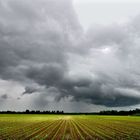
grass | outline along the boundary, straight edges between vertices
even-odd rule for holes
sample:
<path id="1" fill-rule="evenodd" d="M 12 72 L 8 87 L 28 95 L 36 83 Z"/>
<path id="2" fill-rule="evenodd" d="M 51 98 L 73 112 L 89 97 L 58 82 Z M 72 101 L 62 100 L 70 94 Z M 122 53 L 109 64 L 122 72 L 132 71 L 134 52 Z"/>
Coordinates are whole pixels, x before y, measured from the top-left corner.
<path id="1" fill-rule="evenodd" d="M 110 116 L 88 115 L 39 115 L 11 114 L 1 114 L 0 117 L 0 140 L 6 139 L 7 140 L 27 140 L 31 139 L 32 140 L 65 140 L 95 140 L 93 139 L 100 140 L 140 140 L 140 117 L 136 116 Z"/>

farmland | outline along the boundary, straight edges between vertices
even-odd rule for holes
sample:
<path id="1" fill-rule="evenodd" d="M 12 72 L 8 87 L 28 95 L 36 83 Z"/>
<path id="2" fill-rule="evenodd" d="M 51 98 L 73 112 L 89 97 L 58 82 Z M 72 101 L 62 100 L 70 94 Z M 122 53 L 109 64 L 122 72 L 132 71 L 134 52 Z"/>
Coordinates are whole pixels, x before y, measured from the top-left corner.
<path id="1" fill-rule="evenodd" d="M 140 140 L 140 117 L 132 116 L 110 116 L 88 115 L 41 115 L 11 114 L 1 114 L 0 117 L 0 140 L 54 140 L 106 140 Z"/>

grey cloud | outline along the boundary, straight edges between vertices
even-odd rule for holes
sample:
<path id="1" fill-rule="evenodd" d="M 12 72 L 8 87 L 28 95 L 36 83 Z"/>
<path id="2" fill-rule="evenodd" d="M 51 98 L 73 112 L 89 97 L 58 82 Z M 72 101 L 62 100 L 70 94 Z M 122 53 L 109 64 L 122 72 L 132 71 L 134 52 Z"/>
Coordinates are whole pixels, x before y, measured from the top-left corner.
<path id="1" fill-rule="evenodd" d="M 86 80 L 82 79 L 77 79 L 77 81 L 68 79 L 68 80 L 63 82 L 66 84 L 63 84 L 59 87 L 61 92 L 59 93 L 61 93 L 57 99 L 60 99 L 65 97 L 70 96 L 72 97 L 71 101 L 78 101 L 78 102 L 82 101 L 87 103 L 99 105 L 103 105 L 108 107 L 127 106 L 132 105 L 139 104 L 140 100 L 140 98 L 139 91 L 135 90 L 131 91 L 133 90 L 118 90 L 118 87 L 122 87 L 125 89 L 129 88 L 123 84 L 118 82 L 114 83 L 114 80 L 113 82 L 111 78 L 109 81 L 109 77 L 105 76 L 102 75 L 101 77 L 99 76 L 97 80 L 91 79 Z M 137 94 L 135 95 L 134 93 L 136 92 Z M 132 84 L 132 87 L 134 88 Z"/>
<path id="2" fill-rule="evenodd" d="M 140 88 L 140 79 L 139 70 L 140 66 L 139 61 L 140 60 L 139 53 L 140 52 L 139 45 L 139 34 L 137 31 L 139 23 L 139 17 L 136 17 L 133 21 L 124 26 L 116 25 L 98 27 L 90 29 L 85 34 L 77 19 L 71 0 L 22 0 L 1 0 L 0 3 L 0 78 L 8 81 L 9 80 L 17 81 L 25 87 L 22 98 L 26 98 L 26 94 L 31 94 L 30 95 L 35 107 L 39 106 L 42 107 L 48 104 L 49 100 L 54 100 L 58 102 L 65 98 L 70 98 L 71 101 L 84 102 L 91 104 L 103 105 L 109 107 L 126 106 L 138 104 L 140 103 L 140 98 L 139 94 Z M 36 95 L 32 93 L 37 93 L 36 98 L 32 98 Z"/>
<path id="3" fill-rule="evenodd" d="M 42 85 L 50 86 L 54 86 L 59 82 L 62 80 L 64 74 L 66 69 L 65 68 L 63 65 L 57 64 L 51 64 L 49 65 L 43 65 L 43 66 L 39 68 L 33 67 L 28 70 L 30 71 L 27 71 L 27 77 L 29 77 L 29 78 L 34 80 L 36 82 Z"/>
<path id="4" fill-rule="evenodd" d="M 135 104 L 139 104 L 140 98 L 140 96 L 136 96 L 136 97 L 132 95 L 130 96 L 127 95 L 127 92 L 126 94 L 122 94 L 118 91 L 114 91 L 116 90 L 112 87 L 110 88 L 107 84 L 107 93 L 103 87 L 105 85 L 96 85 L 96 87 L 94 87 L 94 84 L 93 86 L 84 88 L 76 88 L 74 99 L 78 101 L 81 101 L 82 100 L 86 102 L 95 104 L 100 105 L 104 105 L 108 107 L 126 106 L 135 105 Z M 133 94 L 132 91 L 131 94 Z"/>
<path id="5" fill-rule="evenodd" d="M 5 100 L 6 99 L 8 98 L 8 95 L 6 94 L 4 94 L 0 97 Z"/>
<path id="6" fill-rule="evenodd" d="M 100 47 L 105 45 L 109 45 L 118 44 L 118 45 L 122 44 L 125 40 L 126 39 L 130 36 L 129 35 L 127 31 L 127 28 L 124 26 L 121 27 L 121 26 L 113 24 L 114 25 L 104 26 L 99 26 L 91 28 L 88 30 L 86 36 L 87 34 L 88 42 L 90 46 L 93 45 L 93 47 Z"/>
<path id="7" fill-rule="evenodd" d="M 58 2 L 55 0 L 49 1 L 51 0 L 45 1 L 44 0 L 38 1 L 21 1 L 13 0 L 11 1 L 7 0 L 5 1 L 1 1 L 0 6 L 1 6 L 0 25 L 1 23 L 0 32 L 1 37 L 0 44 L 0 53 L 1 51 L 0 60 L 0 68 L 1 78 L 6 79 L 12 79 L 24 81 L 22 80 L 31 77 L 25 74 L 27 73 L 31 73 L 32 67 L 37 70 L 38 65 L 48 68 L 44 65 L 58 65 L 58 67 L 67 67 L 66 56 L 65 52 L 70 45 L 69 39 L 73 37 L 81 30 L 78 23 L 75 15 L 71 6 L 71 2 L 62 0 Z M 62 11 L 65 10 L 65 12 Z M 10 20 L 9 18 L 10 15 Z"/>
<path id="8" fill-rule="evenodd" d="M 25 86 L 25 90 L 22 94 L 24 95 L 25 94 L 31 94 L 38 91 L 39 90 L 34 87 L 31 87 L 27 86 L 26 88 Z"/>

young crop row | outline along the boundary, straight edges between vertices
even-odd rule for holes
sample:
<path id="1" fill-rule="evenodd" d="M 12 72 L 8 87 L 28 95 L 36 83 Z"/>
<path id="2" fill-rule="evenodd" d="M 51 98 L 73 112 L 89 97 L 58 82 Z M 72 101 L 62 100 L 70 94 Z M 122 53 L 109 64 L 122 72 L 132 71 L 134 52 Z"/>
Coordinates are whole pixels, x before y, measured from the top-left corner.
<path id="1" fill-rule="evenodd" d="M 18 121 L 12 118 L 7 120 L 7 122 L 5 118 L 4 122 L 1 118 L 0 121 L 0 140 L 124 140 L 128 139 L 133 140 L 140 140 L 140 119 L 136 121 L 132 118 L 132 119 L 117 117 L 116 118 L 103 116 L 71 116 L 51 116 L 45 115 L 47 116 L 43 116 L 37 115 L 39 116 L 34 117 L 33 115 L 31 120 L 30 118 L 31 116 L 27 117 L 25 121 L 23 118 L 20 122 L 20 118 Z"/>
<path id="2" fill-rule="evenodd" d="M 140 122 L 133 122 L 133 126 L 133 127 L 129 127 L 132 126 L 132 124 L 129 122 L 128 121 L 126 125 L 124 122 L 126 121 L 123 120 L 122 122 L 118 121 L 119 122 L 112 120 L 114 121 L 108 120 L 104 120 L 98 119 L 100 120 L 93 119 L 89 119 L 85 118 L 83 119 L 76 119 L 76 122 L 84 126 L 89 128 L 89 131 L 94 130 L 92 131 L 96 131 L 100 136 L 102 136 L 107 139 L 116 139 L 114 140 L 118 139 L 118 140 L 122 139 L 127 140 L 125 139 L 130 139 L 135 140 L 140 139 L 139 136 L 140 138 L 140 126 L 139 124 L 139 128 L 137 124 L 138 123 Z M 134 127 L 135 125 L 137 127 Z"/>

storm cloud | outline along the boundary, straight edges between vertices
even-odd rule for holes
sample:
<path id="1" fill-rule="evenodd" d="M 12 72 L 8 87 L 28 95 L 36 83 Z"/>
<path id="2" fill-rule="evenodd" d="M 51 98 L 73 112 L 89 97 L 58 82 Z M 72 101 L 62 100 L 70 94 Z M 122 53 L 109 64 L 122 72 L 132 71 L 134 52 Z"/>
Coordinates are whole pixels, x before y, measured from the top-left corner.
<path id="1" fill-rule="evenodd" d="M 24 98 L 28 95 L 31 96 L 32 103 L 42 107 L 50 100 L 56 102 L 61 102 L 61 100 L 66 99 L 71 102 L 82 102 L 90 104 L 102 105 L 108 107 L 119 107 L 140 104 L 140 56 L 139 54 L 140 50 L 140 31 L 139 33 L 140 25 L 140 16 L 136 17 L 124 25 L 115 24 L 108 26 L 101 26 L 91 27 L 88 31 L 84 31 L 78 20 L 78 18 L 74 10 L 72 1 L 68 0 L 0 0 L 0 78 L 1 80 L 17 82 L 25 88 L 25 90 L 21 92 L 21 97 L 14 97 L 17 98 Z M 1 95 L 2 98 L 6 99 L 9 95 Z M 36 98 L 32 97 L 36 93 Z M 15 93 L 6 93 L 10 95 Z"/>
<path id="2" fill-rule="evenodd" d="M 3 99 L 7 99 L 8 98 L 7 94 L 4 94 L 0 97 Z"/>

